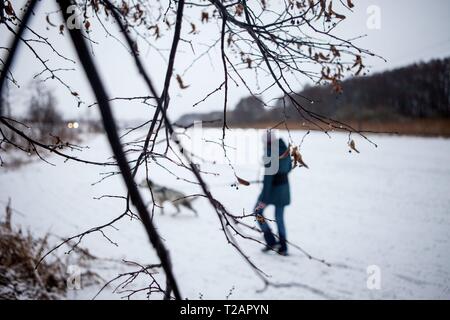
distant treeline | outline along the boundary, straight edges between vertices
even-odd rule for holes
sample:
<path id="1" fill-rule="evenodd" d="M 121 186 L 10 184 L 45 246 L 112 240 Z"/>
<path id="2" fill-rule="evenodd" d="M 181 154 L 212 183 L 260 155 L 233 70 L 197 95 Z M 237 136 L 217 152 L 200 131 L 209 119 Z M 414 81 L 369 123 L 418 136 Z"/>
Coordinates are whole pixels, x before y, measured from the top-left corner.
<path id="1" fill-rule="evenodd" d="M 418 63 L 405 67 L 368 76 L 351 78 L 342 82 L 343 93 L 336 93 L 331 86 L 308 86 L 299 94 L 315 101 L 312 105 L 303 98 L 298 98 L 299 102 L 308 109 L 322 115 L 338 120 L 378 121 L 382 120 L 391 121 L 401 121 L 407 119 L 450 119 L 450 57 L 425 63 Z M 275 107 L 267 108 L 256 97 L 247 97 L 240 100 L 235 109 L 227 113 L 227 123 L 237 126 L 242 125 L 247 126 L 260 123 L 274 123 L 284 119 L 287 115 L 289 122 L 301 119 L 296 109 L 286 100 L 286 108 L 282 107 L 281 98 Z M 182 125 L 188 125 L 194 121 L 222 119 L 223 112 L 212 112 L 205 114 L 188 114 L 181 117 L 177 122 Z"/>

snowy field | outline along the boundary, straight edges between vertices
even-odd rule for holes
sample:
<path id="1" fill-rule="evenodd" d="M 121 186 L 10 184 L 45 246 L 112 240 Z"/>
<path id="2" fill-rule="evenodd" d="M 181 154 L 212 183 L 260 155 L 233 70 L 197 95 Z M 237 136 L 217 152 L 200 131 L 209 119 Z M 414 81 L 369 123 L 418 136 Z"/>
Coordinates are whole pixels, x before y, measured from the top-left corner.
<path id="1" fill-rule="evenodd" d="M 192 299 L 223 299 L 230 295 L 230 299 L 439 299 L 450 299 L 450 140 L 438 138 L 400 137 L 380 135 L 370 136 L 378 148 L 354 136 L 360 154 L 348 152 L 347 135 L 334 133 L 331 139 L 322 133 L 312 133 L 303 141 L 302 154 L 310 169 L 297 168 L 290 175 L 292 203 L 285 211 L 288 239 L 315 256 L 330 261 L 332 268 L 308 259 L 297 249 L 290 247 L 290 257 L 260 253 L 261 247 L 254 242 L 239 240 L 241 247 L 274 283 L 297 285 L 277 288 L 270 287 L 260 293 L 263 284 L 248 265 L 225 240 L 216 215 L 205 198 L 195 199 L 194 206 L 199 212 L 198 218 L 185 209 L 176 217 L 170 216 L 175 208 L 166 204 L 166 214 L 162 215 L 156 210 L 155 221 L 170 251 L 175 272 L 183 296 Z M 56 167 L 37 161 L 15 170 L 0 169 L 0 203 L 2 215 L 9 196 L 16 211 L 12 221 L 42 237 L 47 232 L 64 238 L 109 221 L 123 212 L 125 203 L 119 199 L 93 199 L 102 195 L 119 195 L 125 192 L 120 177 L 115 176 L 93 185 L 107 169 L 54 158 L 48 158 Z M 98 257 L 132 260 L 144 264 L 158 262 L 138 221 L 127 218 L 104 231 L 116 246 L 97 232 L 84 238 L 81 245 Z M 218 172 L 220 176 L 204 175 L 214 193 L 233 214 L 252 211 L 261 186 L 257 184 L 233 188 L 234 176 L 218 145 L 210 144 L 203 157 L 219 162 L 201 164 L 202 170 Z M 259 154 L 250 148 L 245 149 L 250 153 L 239 160 L 232 159 L 237 175 L 248 180 L 259 180 L 261 172 L 258 162 Z M 149 166 L 155 181 L 188 194 L 200 192 L 197 186 L 179 180 L 159 166 Z M 87 159 L 104 160 L 111 154 L 104 135 L 89 136 L 84 143 L 91 147 L 80 154 Z M 103 278 L 110 279 L 121 272 L 131 271 L 129 266 L 98 261 L 92 266 Z M 261 142 L 257 131 L 232 130 L 226 143 L 232 147 L 248 138 L 250 147 Z M 367 266 L 379 266 L 381 288 L 372 290 L 367 287 Z M 101 284 L 69 292 L 69 298 L 91 299 L 100 288 Z M 113 293 L 109 286 L 97 298 L 121 298 L 124 294 Z M 214 140 L 222 133 L 218 130 L 208 129 L 204 138 Z M 292 132 L 293 141 L 298 144 L 305 132 Z M 145 285 L 144 278 L 136 280 L 136 289 Z M 183 174 L 183 169 L 170 167 L 172 173 Z M 273 208 L 269 207 L 265 212 L 268 217 L 273 217 Z M 150 199 L 150 193 L 141 188 L 146 200 Z M 142 169 L 137 182 L 145 175 Z M 58 253 L 63 255 L 67 248 L 62 248 Z M 144 294 L 133 298 L 145 298 Z M 287 139 L 287 133 L 280 134 Z"/>

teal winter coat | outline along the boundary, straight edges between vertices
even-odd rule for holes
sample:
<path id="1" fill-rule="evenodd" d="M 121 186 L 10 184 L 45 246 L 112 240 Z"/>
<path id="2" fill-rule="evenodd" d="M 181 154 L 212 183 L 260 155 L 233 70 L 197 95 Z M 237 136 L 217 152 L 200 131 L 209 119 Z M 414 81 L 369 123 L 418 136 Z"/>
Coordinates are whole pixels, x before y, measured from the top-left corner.
<path id="1" fill-rule="evenodd" d="M 278 170 L 276 174 L 265 174 L 263 181 L 263 189 L 258 199 L 258 201 L 262 202 L 266 204 L 272 204 L 276 206 L 285 206 L 290 204 L 290 189 L 289 182 L 287 176 L 292 167 L 291 158 L 289 155 L 287 157 L 283 157 L 283 159 L 279 159 L 279 166 Z M 281 139 L 279 139 L 279 152 L 277 156 L 279 158 L 287 149 L 285 142 Z M 267 155 L 271 158 L 270 151 L 270 145 L 267 149 Z M 269 163 L 265 166 L 268 167 Z"/>

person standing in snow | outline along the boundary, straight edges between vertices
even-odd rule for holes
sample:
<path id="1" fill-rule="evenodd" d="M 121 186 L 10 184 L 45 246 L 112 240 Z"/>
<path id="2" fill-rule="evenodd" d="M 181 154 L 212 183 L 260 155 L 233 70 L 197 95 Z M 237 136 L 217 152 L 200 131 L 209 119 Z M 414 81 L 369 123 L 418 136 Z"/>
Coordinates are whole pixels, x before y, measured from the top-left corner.
<path id="1" fill-rule="evenodd" d="M 265 252 L 272 250 L 276 250 L 280 255 L 287 255 L 286 230 L 284 220 L 284 207 L 290 204 L 290 188 L 288 178 L 288 174 L 292 167 L 291 159 L 285 142 L 281 139 L 277 139 L 272 131 L 268 131 L 263 138 L 265 146 L 265 170 L 263 182 L 263 187 L 254 211 L 260 227 L 263 232 L 266 246 L 263 250 Z M 273 233 L 269 225 L 264 218 L 263 213 L 264 209 L 271 204 L 275 206 L 275 219 L 278 231 L 278 242 Z"/>

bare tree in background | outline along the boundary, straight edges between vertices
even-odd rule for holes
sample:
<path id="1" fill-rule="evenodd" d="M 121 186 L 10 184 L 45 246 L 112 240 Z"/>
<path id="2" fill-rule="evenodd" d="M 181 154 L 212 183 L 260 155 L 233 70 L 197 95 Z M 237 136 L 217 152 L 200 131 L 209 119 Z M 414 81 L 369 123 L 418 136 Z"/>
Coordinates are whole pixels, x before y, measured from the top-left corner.
<path id="1" fill-rule="evenodd" d="M 152 173 L 148 167 L 151 162 L 160 163 L 167 160 L 185 169 L 186 175 L 178 178 L 188 181 L 185 177 L 193 174 L 202 193 L 195 195 L 205 197 L 213 207 L 227 242 L 234 247 L 267 286 L 274 285 L 265 274 L 238 245 L 237 239 L 242 238 L 262 244 L 258 238 L 246 235 L 245 229 L 257 230 L 254 225 L 255 214 L 242 215 L 230 213 L 210 191 L 197 164 L 192 160 L 196 157 L 180 143 L 173 124 L 168 115 L 170 104 L 169 93 L 178 90 L 190 90 L 185 75 L 205 59 L 215 48 L 219 49 L 222 83 L 218 88 L 211 88 L 207 96 L 198 96 L 199 104 L 205 101 L 212 95 L 223 94 L 222 145 L 225 152 L 229 87 L 236 85 L 243 85 L 255 99 L 261 100 L 261 94 L 272 88 L 277 88 L 282 103 L 294 109 L 304 121 L 325 132 L 335 129 L 346 130 L 350 134 L 365 135 L 350 126 L 314 112 L 313 101 L 294 92 L 294 84 L 303 76 L 317 83 L 331 83 L 338 93 L 342 90 L 340 83 L 345 75 L 365 73 L 364 58 L 372 53 L 355 45 L 351 40 L 341 39 L 334 34 L 334 30 L 353 9 L 352 1 L 311 0 L 249 1 L 244 0 L 142 1 L 90 0 L 86 1 L 58 0 L 60 11 L 45 14 L 37 7 L 38 1 L 29 0 L 23 8 L 14 8 L 11 1 L 1 0 L 2 34 L 10 33 L 13 40 L 9 48 L 0 48 L 3 52 L 0 89 L 4 88 L 7 81 L 17 85 L 11 66 L 19 45 L 31 51 L 42 70 L 40 76 L 65 88 L 79 106 L 85 103 L 79 93 L 67 83 L 67 73 L 73 69 L 74 61 L 54 47 L 50 38 L 45 38 L 30 27 L 29 21 L 32 16 L 72 41 L 79 60 L 96 98 L 95 104 L 100 109 L 104 127 L 115 157 L 113 161 L 98 162 L 72 156 L 60 149 L 28 136 L 21 123 L 0 113 L 0 144 L 9 144 L 7 132 L 13 132 L 30 142 L 33 152 L 44 149 L 71 160 L 101 166 L 112 166 L 111 176 L 120 173 L 114 168 L 118 167 L 127 187 L 128 194 L 120 196 L 124 201 L 124 212 L 114 220 L 67 239 L 79 243 L 88 233 L 99 232 L 126 216 L 139 217 L 158 256 L 167 278 L 166 287 L 156 286 L 168 298 L 182 299 L 167 251 L 137 188 L 134 179 L 139 170 L 144 170 L 148 179 Z M 115 38 L 119 47 L 126 46 L 147 90 L 146 95 L 135 97 L 114 97 L 107 92 L 91 53 L 95 43 L 89 38 L 95 21 L 100 27 L 95 32 L 103 32 Z M 154 116 L 127 132 L 147 128 L 145 139 L 124 143 L 120 141 L 109 103 L 117 99 L 142 102 L 155 107 Z M 162 91 L 157 90 L 154 83 L 157 76 L 143 66 L 140 54 L 144 47 L 163 55 L 167 62 L 166 71 L 161 82 Z M 180 42 L 192 47 L 192 64 L 182 73 L 173 73 Z M 271 78 L 271 83 L 262 89 L 255 85 L 255 77 L 262 76 Z M 59 59 L 40 56 L 37 46 L 46 46 Z M 215 29 L 215 39 L 203 39 L 201 29 Z M 168 53 L 159 44 L 162 37 L 170 37 L 171 45 Z M 329 264 L 312 256 L 297 245 L 291 244 L 310 258 Z M 155 145 L 165 143 L 165 152 L 156 152 Z M 249 184 L 235 173 L 236 184 Z M 64 23 L 59 25 L 55 22 L 62 15 Z M 78 20 L 74 18 L 74 7 L 79 13 Z M 112 33 L 119 28 L 119 38 Z M 286 119 L 282 123 L 289 129 Z M 299 148 L 292 148 L 296 155 Z M 290 140 L 292 146 L 299 144 Z M 179 128 L 185 133 L 188 128 Z M 3 99 L 0 110 L 4 109 Z M 184 158 L 177 156 L 181 152 Z M 63 61 L 66 65 L 58 65 Z"/>
<path id="2" fill-rule="evenodd" d="M 32 84 L 32 95 L 30 99 L 28 110 L 26 117 L 27 120 L 36 126 L 42 126 L 42 131 L 41 139 L 45 133 L 54 132 L 56 128 L 64 125 L 62 116 L 56 108 L 57 101 L 53 93 L 49 90 L 44 87 L 41 82 L 37 82 Z"/>

